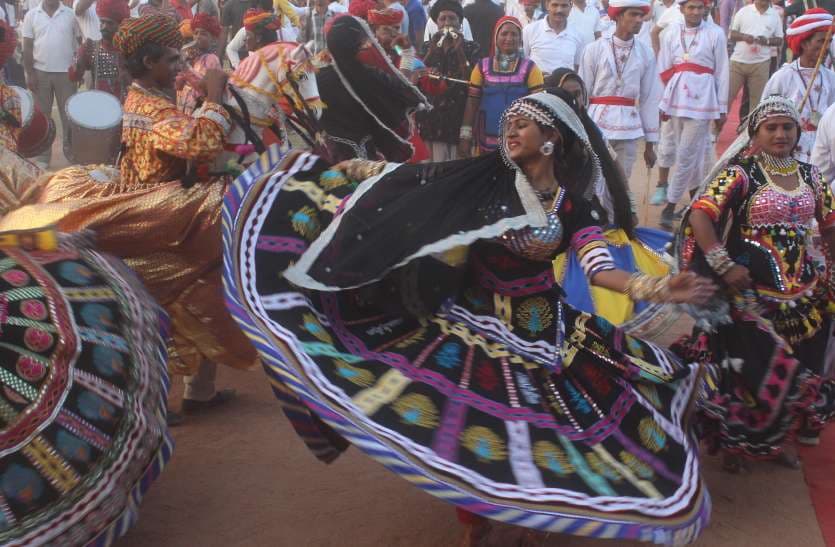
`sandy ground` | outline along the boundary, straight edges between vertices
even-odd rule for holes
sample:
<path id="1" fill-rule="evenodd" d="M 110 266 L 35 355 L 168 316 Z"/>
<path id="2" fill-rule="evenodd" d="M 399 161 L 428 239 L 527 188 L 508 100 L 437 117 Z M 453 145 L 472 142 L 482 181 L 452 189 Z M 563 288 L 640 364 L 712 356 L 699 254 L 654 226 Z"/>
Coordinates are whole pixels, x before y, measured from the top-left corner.
<path id="1" fill-rule="evenodd" d="M 323 465 L 311 455 L 285 419 L 262 371 L 243 372 L 221 369 L 218 385 L 238 389 L 239 399 L 212 413 L 188 418 L 187 423 L 172 430 L 177 445 L 172 460 L 144 499 L 138 524 L 116 544 L 120 547 L 255 546 L 334 547 L 339 546 L 434 547 L 459 545 L 461 532 L 452 507 L 416 488 L 353 448 L 332 465 Z M 766 463 L 755 465 L 749 474 L 731 476 L 720 472 L 718 458 L 704 457 L 703 466 L 713 505 L 712 522 L 696 545 L 704 547 L 820 547 L 825 546 L 802 473 Z M 642 225 L 656 226 L 660 209 L 646 205 L 646 193 L 654 187 L 656 171 L 649 180 L 639 153 L 631 183 Z M 552 535 L 544 543 L 550 547 L 641 545 L 637 544 Z M 60 146 L 60 129 L 53 151 L 52 170 L 66 165 Z M 175 378 L 171 398 L 172 406 L 177 409 L 183 383 Z M 686 322 L 678 330 L 687 330 Z"/>

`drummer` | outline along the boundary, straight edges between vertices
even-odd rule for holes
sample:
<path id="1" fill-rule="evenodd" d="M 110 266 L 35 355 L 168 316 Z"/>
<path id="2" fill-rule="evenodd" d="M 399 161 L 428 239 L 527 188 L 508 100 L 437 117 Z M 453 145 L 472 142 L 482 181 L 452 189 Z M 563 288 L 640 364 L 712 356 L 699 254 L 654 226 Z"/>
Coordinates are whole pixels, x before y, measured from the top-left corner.
<path id="1" fill-rule="evenodd" d="M 120 26 L 113 42 L 125 57 L 127 67 L 134 79 L 125 102 L 122 140 L 123 152 L 120 164 L 121 182 L 125 188 L 161 184 L 179 179 L 186 186 L 198 183 L 199 193 L 206 194 L 206 208 L 214 195 L 222 196 L 223 184 L 202 174 L 203 170 L 222 149 L 231 128 L 230 116 L 221 105 L 227 75 L 219 70 L 207 69 L 201 86 L 206 90 L 205 101 L 191 116 L 178 111 L 168 94 L 181 63 L 179 53 L 181 38 L 177 24 L 162 14 L 125 20 Z M 171 316 L 175 345 L 171 368 L 190 373 L 185 379 L 183 410 L 192 412 L 222 404 L 234 397 L 233 390 L 215 391 L 215 365 L 219 363 L 236 368 L 249 368 L 255 361 L 255 351 L 227 313 L 222 300 L 219 252 L 221 247 L 219 210 L 214 210 L 211 223 L 195 221 L 194 231 L 213 235 L 217 248 L 202 248 L 181 242 L 178 260 L 189 265 L 204 264 L 194 281 L 183 287 L 176 281 L 188 278 L 187 272 L 174 272 L 172 263 L 157 263 L 149 271 L 174 276 L 175 281 L 158 285 L 145 276 L 151 290 L 162 302 Z M 152 238 L 167 231 L 164 218 L 158 218 L 145 236 Z M 149 222 L 161 212 L 148 210 Z M 196 171 L 188 168 L 192 165 L 198 165 Z"/>
<path id="2" fill-rule="evenodd" d="M 20 99 L 16 92 L 0 79 L 0 167 L 0 216 L 19 205 L 19 196 L 41 173 L 41 169 L 17 154 L 18 140 L 22 130 L 22 116 Z M 17 42 L 16 30 L 0 19 L 0 66 L 4 66 L 14 52 Z"/>
<path id="3" fill-rule="evenodd" d="M 130 82 L 130 77 L 124 66 L 124 61 L 119 53 L 113 45 L 113 38 L 121 22 L 130 15 L 130 10 L 127 0 L 96 0 L 96 12 L 99 18 L 102 39 L 98 42 L 94 42 L 88 39 L 77 51 L 75 64 L 71 66 L 69 76 L 72 81 L 81 82 L 86 71 L 91 71 L 93 88 L 116 96 L 120 102 L 124 102 Z"/>

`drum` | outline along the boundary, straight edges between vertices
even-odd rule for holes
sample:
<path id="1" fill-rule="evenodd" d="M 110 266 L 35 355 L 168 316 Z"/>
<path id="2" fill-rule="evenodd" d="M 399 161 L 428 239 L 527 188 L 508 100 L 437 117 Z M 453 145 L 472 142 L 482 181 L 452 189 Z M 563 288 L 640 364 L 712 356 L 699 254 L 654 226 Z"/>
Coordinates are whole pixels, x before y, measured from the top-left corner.
<path id="1" fill-rule="evenodd" d="M 16 93 L 20 101 L 22 124 L 23 128 L 18 138 L 18 152 L 21 156 L 29 158 L 37 156 L 46 152 L 50 149 L 55 138 L 56 130 L 53 120 L 42 112 L 35 101 L 31 92 L 24 88 L 16 86 L 10 86 Z"/>
<path id="2" fill-rule="evenodd" d="M 121 145 L 122 108 L 118 98 L 108 93 L 96 90 L 78 92 L 67 100 L 66 107 L 67 118 L 70 131 L 72 151 L 75 162 L 81 164 L 115 164 Z"/>

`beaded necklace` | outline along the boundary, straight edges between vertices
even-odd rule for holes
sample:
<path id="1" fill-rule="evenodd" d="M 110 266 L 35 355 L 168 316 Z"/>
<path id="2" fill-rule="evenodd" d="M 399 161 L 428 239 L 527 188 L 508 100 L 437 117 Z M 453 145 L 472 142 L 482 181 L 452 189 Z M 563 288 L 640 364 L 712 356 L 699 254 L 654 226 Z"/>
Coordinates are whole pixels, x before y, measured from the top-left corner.
<path id="1" fill-rule="evenodd" d="M 758 162 L 767 175 L 790 176 L 797 174 L 799 166 L 798 162 L 791 156 L 781 157 L 776 157 L 770 154 L 761 151 L 758 155 Z"/>

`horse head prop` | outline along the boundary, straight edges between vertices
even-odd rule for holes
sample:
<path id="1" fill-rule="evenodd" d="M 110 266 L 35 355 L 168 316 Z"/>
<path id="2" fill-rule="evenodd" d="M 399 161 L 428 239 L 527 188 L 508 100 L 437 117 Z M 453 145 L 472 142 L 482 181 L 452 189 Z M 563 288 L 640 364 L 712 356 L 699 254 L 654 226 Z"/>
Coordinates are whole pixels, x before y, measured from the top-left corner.
<path id="1" fill-rule="evenodd" d="M 237 122 L 227 141 L 230 152 L 237 145 L 248 143 L 254 144 L 252 136 L 260 140 L 266 128 L 278 129 L 278 138 L 286 140 L 286 130 L 288 125 L 302 135 L 315 135 L 315 123 L 320 116 L 324 105 L 320 100 L 312 56 L 304 45 L 290 42 L 274 42 L 252 53 L 240 63 L 229 79 L 229 86 L 223 102 Z"/>

